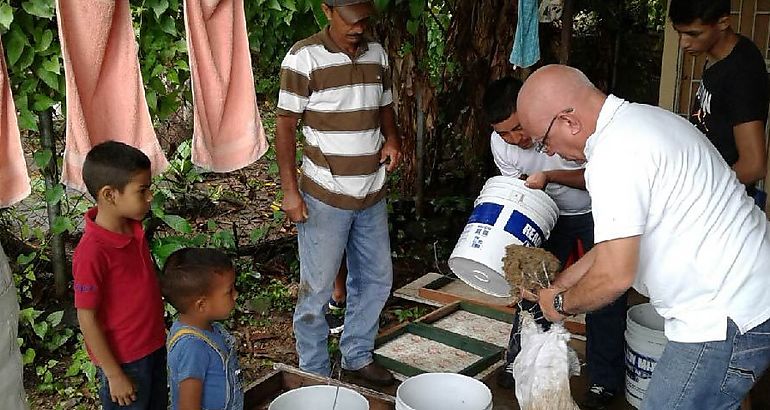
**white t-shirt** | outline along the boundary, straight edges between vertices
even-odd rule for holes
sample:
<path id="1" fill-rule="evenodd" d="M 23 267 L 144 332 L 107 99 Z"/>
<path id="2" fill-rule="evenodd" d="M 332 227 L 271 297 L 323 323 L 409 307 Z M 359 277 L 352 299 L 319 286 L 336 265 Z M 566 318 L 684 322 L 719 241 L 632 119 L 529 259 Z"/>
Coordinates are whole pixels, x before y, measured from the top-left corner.
<path id="1" fill-rule="evenodd" d="M 639 266 L 634 286 L 640 293 L 648 295 L 657 312 L 665 318 L 665 333 L 670 340 L 681 342 L 725 341 L 728 318 L 732 319 L 742 333 L 770 319 L 770 230 L 764 214 L 745 193 L 745 189 L 711 143 L 689 121 L 662 109 L 646 105 L 629 103 L 609 95 L 600 113 L 596 131 L 587 141 L 585 152 L 587 158 L 586 181 L 593 202 L 596 242 L 641 235 Z"/>
<path id="2" fill-rule="evenodd" d="M 518 178 L 523 174 L 531 175 L 537 172 L 552 170 L 572 170 L 585 168 L 583 164 L 566 160 L 557 155 L 550 156 L 544 153 L 540 153 L 533 149 L 525 150 L 515 145 L 507 143 L 499 134 L 492 131 L 490 145 L 494 160 L 502 175 Z M 587 191 L 550 182 L 546 187 L 545 191 L 556 203 L 560 211 L 560 215 L 578 215 L 591 212 L 591 200 Z"/>

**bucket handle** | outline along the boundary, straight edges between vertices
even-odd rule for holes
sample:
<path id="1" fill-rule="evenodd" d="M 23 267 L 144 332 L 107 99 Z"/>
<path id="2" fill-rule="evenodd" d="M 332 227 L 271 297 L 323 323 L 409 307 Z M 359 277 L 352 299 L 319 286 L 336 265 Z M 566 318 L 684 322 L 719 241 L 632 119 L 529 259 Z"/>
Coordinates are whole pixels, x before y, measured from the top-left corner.
<path id="1" fill-rule="evenodd" d="M 490 281 L 489 276 L 485 273 L 474 269 L 473 274 L 474 278 L 483 283 L 489 283 Z"/>

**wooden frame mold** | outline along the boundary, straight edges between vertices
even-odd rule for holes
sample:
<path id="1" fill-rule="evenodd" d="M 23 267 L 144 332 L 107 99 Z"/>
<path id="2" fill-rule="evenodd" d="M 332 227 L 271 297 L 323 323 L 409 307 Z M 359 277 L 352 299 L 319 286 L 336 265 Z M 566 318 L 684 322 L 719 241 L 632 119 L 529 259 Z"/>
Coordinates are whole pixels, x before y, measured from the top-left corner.
<path id="1" fill-rule="evenodd" d="M 472 338 L 454 333 L 420 322 L 414 322 L 396 328 L 380 336 L 375 343 L 374 359 L 383 366 L 399 374 L 409 377 L 431 371 L 376 353 L 378 348 L 406 334 L 411 334 L 481 357 L 479 359 L 457 372 L 457 373 L 473 377 L 488 368 L 502 358 L 504 349 L 498 346 Z"/>
<path id="2" fill-rule="evenodd" d="M 393 410 L 395 406 L 395 398 L 387 394 L 359 386 L 346 383 L 333 379 L 309 373 L 288 365 L 276 363 L 272 372 L 247 386 L 244 393 L 244 410 L 263 410 L 267 409 L 271 401 L 284 392 L 301 387 L 315 385 L 329 385 L 345 387 L 356 391 L 364 396 L 370 404 L 370 410 Z"/>

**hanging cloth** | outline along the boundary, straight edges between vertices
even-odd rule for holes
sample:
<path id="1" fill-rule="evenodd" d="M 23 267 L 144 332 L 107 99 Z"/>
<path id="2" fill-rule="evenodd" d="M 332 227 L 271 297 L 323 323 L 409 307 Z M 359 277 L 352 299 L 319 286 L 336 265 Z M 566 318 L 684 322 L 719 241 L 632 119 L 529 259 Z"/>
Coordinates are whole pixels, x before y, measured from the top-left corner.
<path id="1" fill-rule="evenodd" d="M 66 79 L 66 139 L 62 180 L 66 185 L 82 191 L 86 189 L 82 179 L 82 166 L 86 155 L 93 146 L 108 140 L 120 141 L 141 150 L 151 159 L 153 175 L 163 171 L 169 165 L 155 135 L 146 100 L 137 54 L 137 48 L 128 0 L 56 0 L 57 15 Z"/>
<path id="2" fill-rule="evenodd" d="M 14 101 L 11 92 L 10 81 L 6 64 L 2 44 L 0 44 L 0 208 L 11 206 L 28 196 L 31 191 L 30 181 L 22 148 Z"/>
<path id="3" fill-rule="evenodd" d="M 538 25 L 539 13 L 537 0 L 518 0 L 518 20 L 515 34 L 513 47 L 509 61 L 515 68 L 519 67 L 526 68 L 535 64 L 540 58 L 540 51 Z"/>
<path id="4" fill-rule="evenodd" d="M 184 0 L 184 8 L 193 95 L 194 123 L 192 157 L 192 162 L 201 167 L 217 172 L 227 172 L 239 169 L 253 163 L 265 153 L 268 146 L 257 105 L 245 17 L 243 0 Z"/>

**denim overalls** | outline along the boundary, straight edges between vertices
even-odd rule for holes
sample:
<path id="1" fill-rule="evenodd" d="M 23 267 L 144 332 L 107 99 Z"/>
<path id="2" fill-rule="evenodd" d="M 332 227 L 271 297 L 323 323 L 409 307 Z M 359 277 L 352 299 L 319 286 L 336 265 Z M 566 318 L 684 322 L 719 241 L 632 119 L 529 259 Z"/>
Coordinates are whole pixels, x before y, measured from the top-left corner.
<path id="1" fill-rule="evenodd" d="M 224 353 L 220 347 L 196 328 L 188 326 L 181 326 L 169 339 L 167 346 L 169 354 L 179 340 L 186 337 L 192 337 L 197 338 L 203 341 L 216 352 L 222 361 L 225 372 L 227 391 L 225 397 L 225 406 L 222 410 L 242 410 L 244 405 L 243 402 L 243 393 L 240 378 L 240 371 L 236 349 L 236 339 L 231 335 L 218 323 L 212 323 L 215 332 L 219 332 L 223 337 L 227 346 L 227 351 Z M 210 409 L 202 408 L 202 410 L 219 410 L 221 409 Z M 171 403 L 175 402 L 174 397 L 171 397 Z"/>

